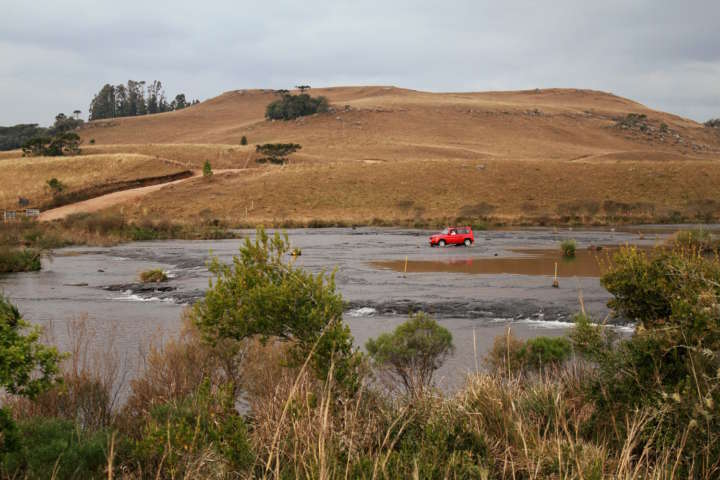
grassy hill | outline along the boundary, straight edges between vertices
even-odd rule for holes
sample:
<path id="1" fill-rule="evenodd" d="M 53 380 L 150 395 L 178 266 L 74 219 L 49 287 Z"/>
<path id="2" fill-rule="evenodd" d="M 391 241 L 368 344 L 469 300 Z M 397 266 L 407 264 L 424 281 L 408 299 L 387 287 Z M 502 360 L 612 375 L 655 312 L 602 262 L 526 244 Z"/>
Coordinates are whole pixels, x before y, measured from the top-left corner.
<path id="1" fill-rule="evenodd" d="M 140 154 L 199 170 L 206 159 L 217 169 L 249 169 L 217 175 L 210 181 L 199 178 L 160 190 L 123 207 L 126 213 L 178 219 L 217 218 L 233 223 L 440 223 L 461 220 L 521 223 L 708 220 L 717 216 L 720 205 L 720 136 L 715 129 L 603 92 L 568 89 L 475 93 L 427 93 L 391 87 L 337 87 L 310 91 L 328 97 L 332 111 L 289 121 L 265 121 L 265 106 L 279 97 L 270 90 L 245 90 L 228 92 L 184 110 L 148 116 L 92 122 L 80 131 L 87 153 Z M 286 167 L 264 166 L 255 163 L 254 143 L 291 142 L 303 145 Z M 240 146 L 241 136 L 246 135 L 251 145 Z"/>

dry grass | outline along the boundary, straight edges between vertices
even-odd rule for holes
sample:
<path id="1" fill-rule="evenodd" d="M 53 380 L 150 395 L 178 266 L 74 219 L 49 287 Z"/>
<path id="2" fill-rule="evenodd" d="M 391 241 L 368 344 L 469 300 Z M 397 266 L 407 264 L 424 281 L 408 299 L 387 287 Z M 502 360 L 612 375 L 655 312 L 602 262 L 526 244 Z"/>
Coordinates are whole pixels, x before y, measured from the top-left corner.
<path id="1" fill-rule="evenodd" d="M 37 157 L 8 159 L 0 161 L 0 184 L 4 185 L 0 192 L 0 208 L 14 209 L 18 207 L 18 196 L 30 199 L 32 205 L 37 206 L 47 202 L 52 198 L 52 194 L 45 181 L 55 177 L 70 191 L 120 181 L 172 174 L 184 170 L 179 167 L 147 156 L 135 154 L 118 153 L 101 155 L 86 155 L 71 157 Z"/>
<path id="2" fill-rule="evenodd" d="M 134 217 L 147 215 L 188 220 L 205 216 L 223 219 L 234 224 L 281 224 L 290 220 L 301 225 L 315 221 L 367 224 L 376 223 L 413 224 L 454 222 L 457 217 L 474 219 L 487 218 L 494 222 L 511 224 L 565 222 L 611 222 L 619 220 L 640 222 L 675 219 L 704 220 L 717 214 L 720 198 L 716 187 L 720 181 L 720 164 L 711 161 L 681 162 L 621 162 L 600 163 L 586 162 L 493 160 L 480 163 L 466 160 L 429 160 L 373 164 L 359 162 L 316 165 L 294 165 L 216 176 L 212 183 L 194 180 L 159 191 L 125 207 L 125 212 Z"/>

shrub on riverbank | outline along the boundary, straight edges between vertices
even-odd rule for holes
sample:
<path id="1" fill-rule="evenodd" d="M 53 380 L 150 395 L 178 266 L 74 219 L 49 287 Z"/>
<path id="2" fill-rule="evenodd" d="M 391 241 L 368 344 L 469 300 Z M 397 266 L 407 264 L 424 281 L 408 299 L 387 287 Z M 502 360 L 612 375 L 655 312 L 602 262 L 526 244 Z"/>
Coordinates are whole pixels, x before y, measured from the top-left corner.
<path id="1" fill-rule="evenodd" d="M 576 241 L 573 239 L 566 239 L 561 242 L 561 248 L 564 257 L 569 258 L 574 258 L 576 251 Z"/>
<path id="2" fill-rule="evenodd" d="M 236 238 L 235 233 L 229 230 L 220 222 L 210 222 L 203 220 L 193 223 L 181 224 L 164 221 L 155 221 L 148 219 L 128 220 L 119 212 L 102 212 L 100 213 L 81 213 L 70 215 L 66 219 L 49 222 L 24 221 L 4 224 L 0 224 L 0 249 L 4 248 L 13 251 L 26 249 L 43 251 L 73 245 L 110 245 L 124 242 L 169 239 L 215 239 Z"/>
<path id="3" fill-rule="evenodd" d="M 35 249 L 0 247 L 0 273 L 11 273 L 37 271 L 41 270 L 41 252 Z"/>
<path id="4" fill-rule="evenodd" d="M 161 269 L 153 269 L 141 272 L 140 277 L 140 281 L 144 283 L 157 283 L 166 282 L 169 280 L 167 274 Z"/>

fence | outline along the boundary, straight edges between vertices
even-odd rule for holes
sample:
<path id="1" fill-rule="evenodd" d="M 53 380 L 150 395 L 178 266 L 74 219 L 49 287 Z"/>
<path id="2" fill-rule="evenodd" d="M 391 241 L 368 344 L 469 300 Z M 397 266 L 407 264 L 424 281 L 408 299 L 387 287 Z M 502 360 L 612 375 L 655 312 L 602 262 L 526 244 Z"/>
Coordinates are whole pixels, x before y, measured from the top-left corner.
<path id="1" fill-rule="evenodd" d="M 23 217 L 28 218 L 37 218 L 40 214 L 40 209 L 30 209 L 30 208 L 23 211 L 13 211 L 5 210 L 3 213 L 3 222 L 6 223 L 16 221 Z"/>

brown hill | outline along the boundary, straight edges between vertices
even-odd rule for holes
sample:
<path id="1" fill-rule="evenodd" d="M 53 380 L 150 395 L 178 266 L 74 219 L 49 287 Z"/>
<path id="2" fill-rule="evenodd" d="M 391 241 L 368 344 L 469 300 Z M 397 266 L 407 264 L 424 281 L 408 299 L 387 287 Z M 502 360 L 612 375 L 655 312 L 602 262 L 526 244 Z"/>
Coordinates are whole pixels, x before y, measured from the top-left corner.
<path id="1" fill-rule="evenodd" d="M 136 212 L 172 210 L 172 218 L 211 216 L 235 222 L 331 221 L 366 222 L 374 218 L 389 222 L 451 221 L 456 217 L 485 217 L 504 222 L 582 221 L 691 219 L 716 215 L 715 202 L 720 202 L 715 183 L 720 176 L 720 134 L 691 120 L 650 109 L 630 100 L 597 91 L 567 89 L 474 93 L 429 93 L 389 87 L 340 87 L 312 90 L 311 94 L 327 96 L 332 111 L 291 121 L 268 121 L 263 118 L 266 105 L 279 97 L 271 91 L 245 90 L 229 92 L 181 111 L 148 116 L 92 122 L 81 132 L 90 153 L 141 153 L 199 168 L 206 159 L 219 169 L 258 167 L 257 172 L 237 172 L 209 183 L 199 179 L 156 192 L 136 202 Z M 256 165 L 253 144 L 290 141 L 304 146 L 287 167 Z M 246 135 L 251 146 L 239 146 L 241 136 Z M 253 207 L 245 217 L 245 205 Z"/>

